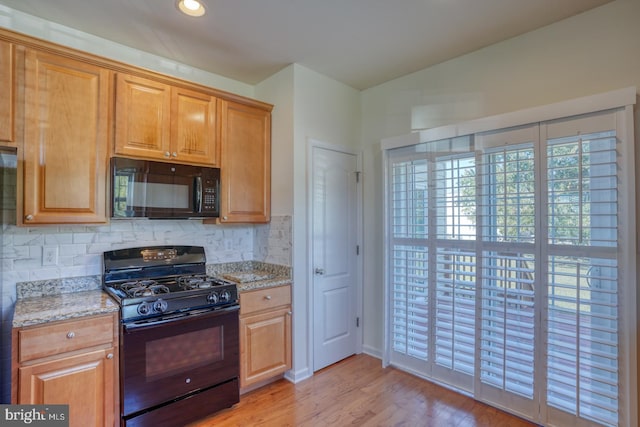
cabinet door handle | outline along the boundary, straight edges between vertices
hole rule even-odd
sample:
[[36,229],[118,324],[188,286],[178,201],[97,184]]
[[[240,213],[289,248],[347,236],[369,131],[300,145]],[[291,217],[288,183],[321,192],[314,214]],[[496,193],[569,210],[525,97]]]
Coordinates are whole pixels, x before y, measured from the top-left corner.
[[292,314],[292,311],[288,311],[286,314],[289,316],[293,315]]
[[25,216],[25,220],[29,221],[33,220],[34,216],[33,218],[33,215],[29,214]]
[[72,331],[71,331],[67,333],[66,337],[69,339],[71,339],[75,337],[75,333]]
[[273,298],[269,295],[267,295],[263,298],[266,300],[270,300]]
[[172,155],[172,157],[176,158],[178,156],[177,153],[178,152],[173,152]]
[[170,155],[170,151],[169,153],[168,151],[164,153],[164,157],[167,158],[169,158],[171,154]]
[[108,353],[110,354],[107,354],[106,358],[109,359],[113,359],[114,355],[112,353]]

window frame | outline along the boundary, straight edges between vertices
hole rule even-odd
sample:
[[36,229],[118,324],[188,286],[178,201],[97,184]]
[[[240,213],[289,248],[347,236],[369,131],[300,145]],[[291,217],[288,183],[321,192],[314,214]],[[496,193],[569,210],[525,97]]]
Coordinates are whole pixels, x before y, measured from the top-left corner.
[[[389,365],[391,350],[389,343],[390,313],[390,301],[389,289],[391,269],[389,262],[390,243],[392,234],[389,207],[391,200],[388,190],[390,184],[389,161],[389,150],[403,147],[408,152],[423,143],[458,137],[502,130],[538,123],[542,126],[546,122],[565,119],[614,109],[617,122],[617,137],[619,141],[620,160],[624,165],[619,176],[621,180],[619,206],[619,240],[622,244],[619,267],[624,277],[619,277],[620,287],[619,352],[619,368],[623,374],[619,386],[619,399],[621,403],[619,421],[621,425],[637,425],[638,411],[635,400],[638,390],[638,362],[636,328],[638,303],[636,261],[636,209],[634,197],[623,197],[628,194],[635,194],[635,161],[633,125],[634,114],[633,107],[636,102],[636,88],[628,88],[549,105],[422,131],[399,137],[382,140],[384,181],[384,268],[384,332],[383,365]],[[399,367],[418,375],[422,374],[408,365]],[[547,420],[547,414],[541,412],[539,421]],[[547,179],[541,178],[545,188]],[[546,161],[546,156],[542,156],[540,161]]]

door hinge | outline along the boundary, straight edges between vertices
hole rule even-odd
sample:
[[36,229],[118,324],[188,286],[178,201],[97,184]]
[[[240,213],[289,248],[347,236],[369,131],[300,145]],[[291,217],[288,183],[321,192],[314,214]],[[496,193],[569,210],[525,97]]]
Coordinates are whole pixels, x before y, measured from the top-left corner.
[[356,320],[356,327],[359,327],[359,317],[357,317]]
[[356,171],[355,174],[356,178],[356,182],[359,183],[360,179],[360,175],[361,173],[360,171]]
[[359,245],[356,245],[356,255],[360,255],[360,249]]

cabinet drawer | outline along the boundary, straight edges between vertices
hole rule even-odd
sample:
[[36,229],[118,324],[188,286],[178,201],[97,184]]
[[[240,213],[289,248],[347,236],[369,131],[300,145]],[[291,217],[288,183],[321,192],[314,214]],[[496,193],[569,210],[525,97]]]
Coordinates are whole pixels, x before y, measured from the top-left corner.
[[65,322],[60,322],[19,330],[18,347],[19,362],[22,362],[106,343],[112,343],[114,338],[114,325],[112,316],[100,316]]
[[290,285],[286,285],[275,287],[245,292],[240,294],[240,315],[243,315],[270,309],[281,306],[291,304],[291,298]]

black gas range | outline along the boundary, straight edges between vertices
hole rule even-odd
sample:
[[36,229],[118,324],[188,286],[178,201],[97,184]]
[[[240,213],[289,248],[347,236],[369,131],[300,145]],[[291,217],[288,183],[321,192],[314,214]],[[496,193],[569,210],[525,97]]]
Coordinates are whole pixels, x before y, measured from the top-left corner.
[[197,246],[155,246],[149,247],[122,249],[103,253],[103,288],[121,305],[121,320],[125,323],[142,320],[146,323],[153,322],[155,318],[202,309],[220,309],[238,305],[237,287],[234,283],[206,275],[206,258],[204,248]]
[[121,306],[120,364],[121,399],[121,426],[164,426],[168,427],[181,426],[239,402],[239,309],[237,288],[234,283],[206,275],[206,260],[204,248],[197,246],[151,246],[116,250],[103,253],[103,287]]

